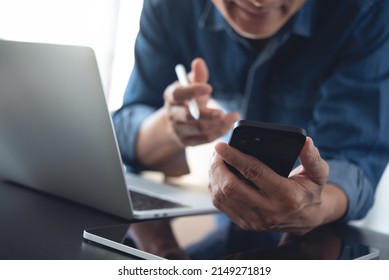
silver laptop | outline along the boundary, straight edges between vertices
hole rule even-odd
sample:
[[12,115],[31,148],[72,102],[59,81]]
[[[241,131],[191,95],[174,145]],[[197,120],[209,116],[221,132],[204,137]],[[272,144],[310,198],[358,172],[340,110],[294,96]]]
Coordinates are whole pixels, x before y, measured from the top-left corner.
[[[123,166],[103,90],[94,53],[91,48],[85,47],[9,41],[0,41],[0,179],[17,183],[71,200],[127,219],[137,219],[175,216],[216,212],[208,194],[197,193],[165,184],[160,184],[125,172]],[[138,202],[140,198],[130,195],[129,190],[169,201],[161,208]],[[135,209],[135,204],[140,204],[141,209]]]

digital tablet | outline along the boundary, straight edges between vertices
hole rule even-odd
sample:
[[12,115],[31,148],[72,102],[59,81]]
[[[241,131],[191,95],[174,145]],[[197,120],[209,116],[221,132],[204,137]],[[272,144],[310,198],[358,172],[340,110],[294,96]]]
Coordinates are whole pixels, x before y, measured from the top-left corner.
[[[380,253],[378,249],[367,246],[356,241],[350,238],[343,238],[341,234],[341,229],[327,226],[323,226],[303,236],[282,238],[278,245],[270,248],[262,248],[258,247],[259,242],[256,239],[257,234],[254,232],[248,232],[241,230],[235,231],[227,242],[233,244],[234,250],[225,252],[219,259],[266,260],[360,260],[377,259]],[[154,236],[157,245],[160,237],[158,230],[158,225],[159,221],[140,222],[104,227],[85,229],[83,235],[85,240],[99,246],[103,246],[107,248],[120,251],[140,259],[152,259],[156,260],[167,259],[163,256],[159,256],[147,251],[138,249],[136,242],[145,236]],[[134,239],[132,227],[139,225],[141,222],[143,229],[149,227],[153,234],[144,234],[135,238]],[[186,217],[180,219],[192,219],[192,217]],[[144,240],[147,243],[154,240]],[[261,238],[259,233],[257,238]],[[199,225],[193,225],[195,228]]]

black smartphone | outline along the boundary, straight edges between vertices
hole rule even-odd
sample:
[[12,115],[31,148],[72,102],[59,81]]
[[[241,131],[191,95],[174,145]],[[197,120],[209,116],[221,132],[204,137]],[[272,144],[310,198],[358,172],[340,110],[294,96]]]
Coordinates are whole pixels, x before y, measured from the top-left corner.
[[[306,138],[306,131],[302,128],[293,126],[269,123],[243,120],[240,120],[235,124],[229,143],[233,147],[256,158],[268,166],[281,176],[287,177],[293,168],[305,142]],[[241,176],[239,172],[234,168],[229,166],[232,171],[239,176]]]

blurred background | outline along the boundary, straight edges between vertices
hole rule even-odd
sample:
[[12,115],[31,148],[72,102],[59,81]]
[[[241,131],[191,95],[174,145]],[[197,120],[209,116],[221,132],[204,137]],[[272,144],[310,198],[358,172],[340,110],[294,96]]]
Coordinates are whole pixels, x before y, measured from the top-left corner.
[[90,46],[95,50],[108,104],[111,111],[117,109],[121,104],[123,95],[133,64],[133,47],[136,35],[139,28],[139,19],[143,0],[0,0],[0,39],[23,41]]

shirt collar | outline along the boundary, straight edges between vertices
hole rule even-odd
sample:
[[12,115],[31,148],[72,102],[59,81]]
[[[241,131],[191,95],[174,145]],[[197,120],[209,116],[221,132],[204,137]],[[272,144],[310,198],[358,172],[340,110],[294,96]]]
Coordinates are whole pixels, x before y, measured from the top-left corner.
[[311,37],[313,32],[313,27],[315,11],[315,4],[316,0],[307,0],[303,6],[296,14],[292,19],[293,23],[292,24],[292,33],[305,37]]
[[[313,19],[315,11],[315,4],[316,0],[307,0],[303,7],[301,8],[291,20],[288,31],[294,34],[306,37],[311,37],[313,30]],[[198,23],[200,28],[208,30],[212,32],[227,30],[230,28],[228,24],[220,13],[213,4],[212,1],[207,1],[207,4],[205,5]]]
[[209,0],[207,3],[204,7],[199,20],[198,24],[200,28],[205,29],[212,32],[222,31],[228,27],[228,24],[220,13],[216,8],[212,2],[213,1]]

